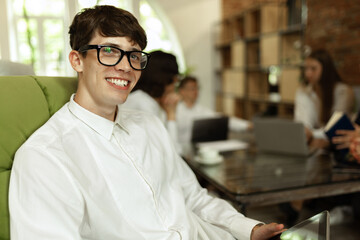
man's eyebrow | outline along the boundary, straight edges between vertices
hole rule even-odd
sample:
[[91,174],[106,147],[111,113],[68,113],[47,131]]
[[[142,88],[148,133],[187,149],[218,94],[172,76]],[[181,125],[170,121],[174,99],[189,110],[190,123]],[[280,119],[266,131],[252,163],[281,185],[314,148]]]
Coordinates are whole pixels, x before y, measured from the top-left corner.
[[[115,47],[122,49],[122,47],[120,45],[109,42],[105,42],[105,43],[99,45],[103,45]],[[132,51],[140,51],[142,50],[135,47],[133,47],[129,50]]]

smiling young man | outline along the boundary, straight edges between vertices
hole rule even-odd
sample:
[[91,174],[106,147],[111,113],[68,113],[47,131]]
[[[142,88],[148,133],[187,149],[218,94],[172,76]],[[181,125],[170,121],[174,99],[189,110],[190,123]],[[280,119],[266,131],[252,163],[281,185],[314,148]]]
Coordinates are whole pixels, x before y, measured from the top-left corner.
[[209,196],[206,190],[201,188],[191,170],[178,155],[165,128],[157,117],[145,113],[119,109],[118,105],[124,103],[128,95],[139,79],[141,72],[147,65],[150,56],[141,51],[146,47],[146,35],[134,17],[126,11],[110,6],[98,6],[83,11],[76,16],[70,28],[70,42],[73,49],[69,55],[70,63],[78,74],[79,82],[77,91],[66,104],[26,141],[16,153],[10,183],[9,200],[11,235],[11,240],[26,239],[72,239],[124,239],[149,240],[176,239],[190,240],[221,239],[248,239],[257,240],[266,239],[282,230],[283,225],[274,223],[260,226],[258,221],[247,218],[240,214],[225,201]]

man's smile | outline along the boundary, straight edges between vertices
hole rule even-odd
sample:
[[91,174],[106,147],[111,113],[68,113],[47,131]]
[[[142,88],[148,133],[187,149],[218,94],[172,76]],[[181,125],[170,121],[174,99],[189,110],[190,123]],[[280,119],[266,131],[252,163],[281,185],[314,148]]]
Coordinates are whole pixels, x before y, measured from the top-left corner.
[[110,83],[115,84],[117,86],[126,87],[129,83],[129,81],[127,80],[115,78],[106,78],[106,81]]

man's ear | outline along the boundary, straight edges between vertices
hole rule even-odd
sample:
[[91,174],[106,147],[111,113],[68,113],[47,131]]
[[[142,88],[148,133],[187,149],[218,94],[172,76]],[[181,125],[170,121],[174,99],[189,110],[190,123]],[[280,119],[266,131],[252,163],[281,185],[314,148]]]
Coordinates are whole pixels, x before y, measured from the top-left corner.
[[72,67],[75,71],[79,73],[83,71],[83,66],[82,57],[78,51],[72,50],[69,54],[69,61]]

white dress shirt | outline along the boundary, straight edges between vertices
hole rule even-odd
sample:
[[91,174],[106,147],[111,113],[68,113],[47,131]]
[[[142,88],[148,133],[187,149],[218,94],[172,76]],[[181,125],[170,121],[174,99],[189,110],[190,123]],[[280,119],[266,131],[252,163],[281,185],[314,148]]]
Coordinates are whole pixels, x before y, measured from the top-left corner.
[[206,190],[200,187],[194,174],[183,160],[177,154],[162,123],[154,116],[141,112],[119,110],[115,122],[110,121],[86,110],[73,101],[73,98],[56,113],[23,144],[16,153],[10,180],[9,200],[11,239],[41,240],[111,239],[161,240],[170,239],[197,240],[214,239],[249,239],[252,228],[260,222],[244,217],[225,201],[209,196]]
[[[310,85],[306,86],[302,86],[297,89],[295,97],[294,116],[295,121],[301,122],[312,131],[314,138],[319,138],[326,139],[322,124],[319,117],[320,109],[320,100],[315,92]],[[336,83],[334,90],[334,100],[332,108],[332,112],[339,111],[346,113],[350,116],[352,114],[354,103],[353,95],[349,93],[351,93],[351,89],[349,89],[349,86],[343,83]]]
[[[178,131],[178,135],[179,143],[183,146],[189,144],[191,140],[191,135],[193,123],[195,119],[207,118],[214,117],[222,115],[221,114],[203,106],[197,103],[196,103],[190,108],[182,101],[177,104],[176,116]],[[229,129],[232,131],[244,131],[248,129],[249,125],[249,121],[234,117],[229,117]]]
[[161,107],[151,96],[142,90],[138,89],[130,94],[124,104],[119,107],[124,108],[142,111],[154,114],[156,116],[158,116],[165,126],[169,133],[179,153],[181,151],[180,146],[178,142],[178,133],[177,124],[175,120],[167,120],[167,116],[165,111]]

